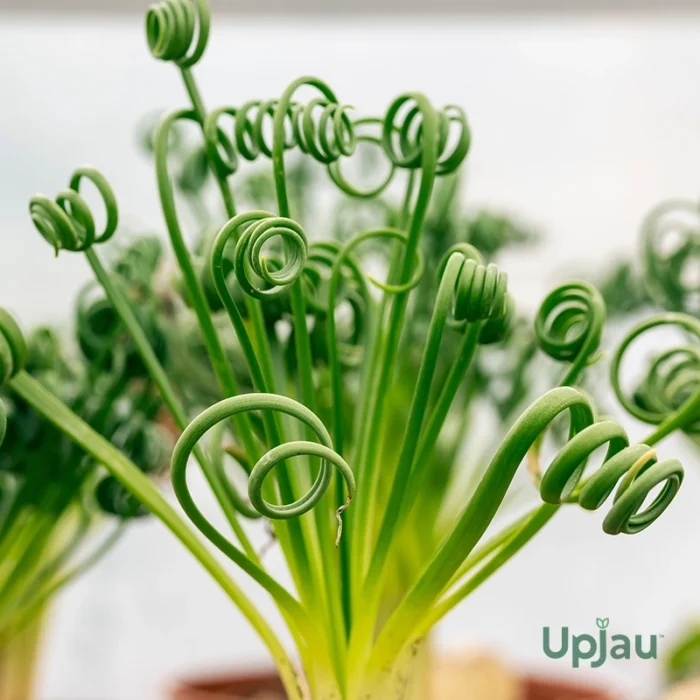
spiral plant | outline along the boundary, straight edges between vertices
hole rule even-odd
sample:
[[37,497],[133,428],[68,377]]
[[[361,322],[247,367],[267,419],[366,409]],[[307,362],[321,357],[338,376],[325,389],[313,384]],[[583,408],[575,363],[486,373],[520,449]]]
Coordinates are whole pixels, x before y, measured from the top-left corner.
[[[504,435],[468,497],[449,508],[451,481],[433,488],[443,463],[460,464],[449,435],[476,391],[489,394],[490,381],[474,379],[481,353],[510,344],[522,328],[505,273],[465,239],[450,242],[436,262],[437,235],[426,241],[423,233],[454,198],[443,184],[453,183],[470,150],[471,134],[464,110],[454,105],[436,109],[422,93],[405,93],[392,101],[383,117],[359,116],[316,76],[294,80],[278,98],[207,110],[192,71],[206,50],[211,22],[206,0],[164,0],[148,9],[145,32],[152,55],[178,67],[191,104],[160,119],[152,141],[158,191],[184,306],[196,322],[198,339],[217,384],[218,399],[208,406],[195,405],[167,372],[158,313],[105,268],[97,249],[118,231],[118,203],[106,179],[94,168],[79,168],[56,198],[34,197],[29,204],[33,224],[58,255],[84,253],[95,274],[101,303],[130,340],[122,361],[148,379],[179,433],[170,464],[173,488],[186,520],[167,501],[137,463],[97,425],[92,427],[24,367],[24,339],[9,313],[0,314],[0,378],[10,396],[31,407],[168,528],[215,579],[266,644],[291,700],[410,698],[416,686],[414,657],[429,630],[524,547],[567,504],[597,511],[608,503],[603,529],[610,534],[636,534],[653,523],[668,507],[684,480],[680,462],[658,456],[655,445],[674,430],[689,426],[690,404],[682,399],[697,388],[681,381],[697,354],[686,354],[674,368],[658,367],[675,387],[667,406],[634,407],[658,427],[643,443],[632,443],[620,423],[599,417],[592,399],[576,386],[589,364],[598,360],[606,309],[598,289],[581,281],[562,286],[544,299],[533,329],[542,352],[568,367],[559,383],[505,423]],[[375,228],[351,230],[324,240],[308,233],[294,209],[288,173],[300,161],[311,161],[350,202],[382,202],[403,191],[401,202]],[[170,169],[178,133],[183,124],[200,131],[197,163],[205,163],[226,215],[214,236],[195,252],[187,243],[178,200],[192,190],[192,178],[173,180]],[[271,596],[290,632],[300,668],[275,631],[191,526]],[[272,174],[274,208],[238,211],[232,183],[243,162],[260,161]],[[542,503],[486,536],[523,461],[528,460]],[[291,574],[292,588],[271,576],[244,523],[267,518]],[[197,463],[228,522],[224,532],[202,511],[189,488],[187,474]],[[350,177],[351,161],[369,148],[379,161],[379,181],[358,184]],[[99,232],[82,188],[92,185],[105,206],[104,228]],[[415,547],[421,554],[396,583],[396,563]],[[521,367],[514,373],[512,407],[525,396]],[[568,416],[568,432],[560,445],[548,427]],[[622,358],[631,340],[624,342],[613,362],[613,384],[617,389]],[[601,448],[607,449],[600,465],[587,470],[589,458]],[[232,359],[228,337],[232,330],[243,367]],[[674,321],[695,332],[695,321],[679,313]],[[239,488],[233,469],[247,476],[247,491]],[[81,343],[95,348],[95,335],[85,331]],[[421,542],[412,540],[417,529],[433,533]],[[200,169],[195,179],[202,186],[208,175]]]

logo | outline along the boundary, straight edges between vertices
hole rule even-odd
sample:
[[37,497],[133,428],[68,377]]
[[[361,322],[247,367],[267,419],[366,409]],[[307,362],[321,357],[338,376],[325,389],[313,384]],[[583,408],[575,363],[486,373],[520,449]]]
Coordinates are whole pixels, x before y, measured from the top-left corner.
[[596,618],[597,635],[591,634],[570,635],[569,627],[563,627],[559,633],[553,633],[549,627],[543,627],[543,650],[546,656],[552,659],[561,659],[570,654],[572,668],[579,668],[582,662],[590,662],[590,668],[598,668],[604,665],[610,658],[616,660],[628,660],[634,657],[644,660],[657,659],[658,641],[664,635],[634,635],[614,634],[609,636],[608,630],[610,622],[610,618]]

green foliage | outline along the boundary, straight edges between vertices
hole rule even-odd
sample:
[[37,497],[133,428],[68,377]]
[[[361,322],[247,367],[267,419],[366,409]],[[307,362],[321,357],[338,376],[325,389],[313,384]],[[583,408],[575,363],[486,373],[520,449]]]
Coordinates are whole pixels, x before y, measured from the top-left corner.
[[[0,647],[11,642],[38,615],[52,596],[109,550],[123,530],[122,522],[146,513],[139,501],[96,460],[88,457],[59,428],[16,393],[0,390],[2,421],[0,463]],[[144,472],[158,473],[168,465],[171,438],[159,424],[161,403],[111,305],[102,298],[93,299],[91,288],[79,295],[76,317],[76,341],[71,351],[52,328],[38,328],[28,335],[25,346],[15,322],[3,314],[1,343],[12,361],[7,363],[11,375],[23,371],[61,400],[77,415],[108,438]],[[110,275],[114,282],[142,296],[148,286],[143,275],[135,275],[136,268],[154,267],[153,248],[145,238],[121,252]],[[104,516],[117,516],[118,521],[96,546],[88,543]]]
[[665,662],[665,671],[666,679],[670,684],[687,679],[700,676],[700,628],[697,624],[688,628],[677,642]]
[[[129,394],[137,389],[151,410],[161,402],[180,435],[172,455],[172,479],[176,497],[192,526],[273,598],[294,641],[312,698],[400,698],[408,679],[402,662],[432,627],[522,549],[564,507],[609,508],[602,527],[607,534],[634,534],[650,526],[669,506],[682,483],[683,469],[676,459],[660,459],[654,445],[671,432],[696,424],[700,392],[683,390],[665,409],[643,409],[622,394],[618,375],[628,346],[647,329],[672,322],[699,336],[692,317],[652,318],[624,340],[613,361],[611,382],[626,409],[656,427],[644,443],[631,443],[620,423],[598,417],[594,401],[577,386],[588,366],[597,361],[607,313],[598,289],[581,281],[560,286],[545,298],[532,329],[517,313],[506,275],[492,259],[504,246],[532,242],[530,230],[494,213],[465,214],[459,207],[459,171],[469,152],[472,135],[463,109],[453,105],[436,109],[422,93],[406,93],[391,101],[383,117],[357,118],[326,83],[312,76],[293,81],[278,98],[206,110],[192,71],[207,45],[211,17],[205,0],[165,0],[148,10],[147,39],[154,57],[177,64],[192,106],[165,115],[145,142],[154,157],[158,191],[177,274],[172,289],[154,291],[160,248],[147,240],[107,271],[97,248],[114,235],[118,224],[117,200],[105,178],[93,168],[79,168],[55,200],[33,197],[30,210],[36,228],[55,250],[84,253],[95,274],[97,297],[80,297],[79,340],[87,359],[104,373],[121,377]],[[224,589],[268,646],[291,700],[305,697],[287,651],[262,615],[145,475],[159,447],[149,426],[128,409],[128,428],[83,416],[19,366],[22,337],[10,322],[0,326],[0,373],[12,395],[43,416],[87,462],[101,464],[110,474],[98,487],[98,499],[128,516],[138,502],[162,521]],[[467,490],[458,483],[475,434],[472,408],[487,405],[493,411],[500,441]],[[268,518],[290,572],[293,589],[274,579],[251,544],[243,521]],[[485,535],[500,515],[522,461],[527,461],[542,502],[492,535]],[[218,529],[193,499],[186,476],[191,455],[199,465],[226,519],[226,530]],[[566,367],[557,386],[539,395],[532,390],[532,366],[537,348]],[[106,227],[99,235],[80,187],[86,180],[97,188],[106,211]],[[336,186],[335,217],[322,216],[314,197],[319,176]],[[568,428],[546,469],[542,469],[550,424],[568,416]],[[237,183],[240,166],[262,160],[268,173]],[[356,184],[348,172],[359,159],[376,179]],[[200,240],[188,246],[183,203],[198,226]],[[210,190],[217,190],[224,215],[211,214],[205,203]],[[244,495],[230,476],[234,465],[248,477]],[[587,461],[601,447],[607,448],[601,466],[587,471]],[[109,400],[96,393],[96,415],[109,414]],[[204,139],[192,147],[182,135],[189,129]]]

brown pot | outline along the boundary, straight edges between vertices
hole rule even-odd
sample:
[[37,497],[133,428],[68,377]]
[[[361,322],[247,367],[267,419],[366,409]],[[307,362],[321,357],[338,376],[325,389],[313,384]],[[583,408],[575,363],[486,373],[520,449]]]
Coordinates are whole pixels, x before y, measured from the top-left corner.
[[614,696],[602,689],[539,677],[525,677],[522,681],[524,700],[614,700]]
[[283,686],[275,671],[261,670],[256,672],[241,673],[233,676],[224,676],[201,679],[191,682],[184,682],[173,690],[170,700],[284,700],[285,695]]
[[[259,672],[234,676],[214,678],[181,684],[172,691],[171,700],[284,700],[285,696],[281,682],[274,672]],[[525,677],[522,682],[522,700],[614,700],[614,696],[600,689],[537,677]]]

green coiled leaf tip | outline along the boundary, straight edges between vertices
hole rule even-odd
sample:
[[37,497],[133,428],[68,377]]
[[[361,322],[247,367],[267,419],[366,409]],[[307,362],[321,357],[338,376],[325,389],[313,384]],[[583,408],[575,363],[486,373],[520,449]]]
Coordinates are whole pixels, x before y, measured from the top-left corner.
[[[354,496],[355,482],[353,472],[340,455],[333,451],[331,438],[323,424],[308,408],[293,400],[280,395],[253,393],[222,400],[204,411],[189,424],[178,440],[173,452],[171,467],[173,483],[178,497],[185,508],[194,512],[196,520],[202,517],[198,512],[187,487],[186,470],[188,460],[196,444],[207,432],[218,424],[240,413],[260,410],[277,412],[294,417],[310,428],[321,442],[317,443],[301,440],[289,442],[274,447],[259,459],[250,473],[248,491],[250,502],[261,515],[274,519],[286,519],[298,517],[312,509],[326,493],[332,477],[331,465],[338,469],[347,486],[347,503]],[[263,483],[270,472],[283,461],[300,456],[313,456],[322,458],[323,462],[315,481],[305,495],[292,503],[278,505],[267,502],[263,497]]]
[[587,365],[597,360],[606,314],[605,304],[601,294],[594,286],[586,282],[572,282],[557,287],[546,297],[539,309],[535,322],[535,331],[541,347],[545,353],[557,361],[571,363],[571,367],[560,384],[564,385],[573,384]]
[[[685,313],[663,313],[651,317],[639,323],[628,332],[614,354],[610,369],[611,383],[619,402],[634,417],[648,424],[657,426],[657,430],[648,438],[656,442],[677,428],[692,433],[696,432],[700,421],[700,321]],[[633,343],[654,329],[674,327],[686,334],[683,344],[656,354],[649,364],[646,376],[640,382],[635,393],[631,395],[622,387],[622,367],[626,356]]]
[[164,61],[172,61],[182,68],[189,68],[198,62],[203,55],[208,41],[210,26],[210,10],[206,0],[163,0],[150,6],[146,16],[146,34],[149,47],[153,56]]
[[[89,250],[93,244],[104,243],[112,237],[118,225],[118,209],[116,199],[110,186],[104,177],[95,168],[83,167],[76,170],[71,178],[68,189],[59,192],[55,200],[51,200],[41,194],[31,198],[29,208],[31,217],[35,227],[46,241],[54,248],[57,254],[61,249],[75,252]],[[105,229],[98,235],[96,231],[94,217],[80,191],[80,185],[83,179],[90,181],[97,189],[102,199],[106,213]]]

